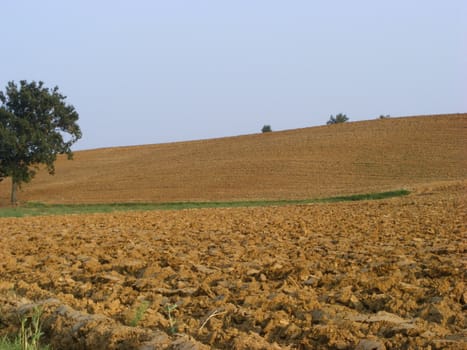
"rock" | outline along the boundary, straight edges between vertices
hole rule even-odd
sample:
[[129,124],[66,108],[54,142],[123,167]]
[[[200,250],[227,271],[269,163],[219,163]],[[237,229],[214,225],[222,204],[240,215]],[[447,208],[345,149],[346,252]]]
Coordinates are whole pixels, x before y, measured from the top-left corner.
[[391,338],[397,335],[398,334],[409,337],[414,337],[419,335],[420,333],[420,329],[415,325],[407,323],[403,323],[405,324],[398,324],[393,326],[385,327],[384,326],[380,329],[380,333],[385,334],[383,335],[387,338]]
[[124,277],[113,271],[111,273],[107,273],[100,275],[97,279],[99,282],[104,283],[122,283],[124,279]]
[[126,260],[121,262],[115,266],[113,267],[121,274],[128,274],[136,276],[141,276],[143,271],[144,273],[144,269],[146,266],[146,262],[143,260],[134,259],[130,260]]
[[304,285],[313,287],[317,287],[319,283],[320,280],[319,277],[311,275],[310,274],[309,278],[304,281],[303,282]]
[[465,305],[466,303],[467,305],[467,290],[465,290],[462,295],[460,300],[461,304]]
[[270,343],[265,339],[258,334],[251,331],[248,335],[242,332],[234,338],[231,349],[236,350],[279,350],[283,348],[276,343]]
[[348,287],[341,288],[343,289],[338,293],[336,300],[338,302],[344,305],[347,305],[352,295],[353,295],[351,286],[348,286]]
[[389,295],[382,293],[378,294],[374,294],[367,296],[364,300],[363,298],[362,302],[367,309],[372,312],[377,312],[385,309],[385,308],[387,304],[391,299]]
[[408,323],[411,321],[402,318],[397,315],[383,311],[381,311],[374,315],[365,315],[361,314],[347,317],[347,319],[352,321],[359,322],[373,323],[376,322],[385,322],[395,324],[401,324]]
[[441,312],[435,305],[431,304],[423,309],[420,313],[420,317],[430,322],[433,322],[441,324],[442,323],[444,318],[442,313]]
[[346,306],[356,309],[361,309],[363,306],[359,299],[353,294],[351,285],[349,287],[342,288],[342,290],[337,296],[336,301]]
[[200,288],[192,287],[188,287],[186,288],[179,289],[159,288],[155,288],[156,292],[165,296],[171,296],[175,295],[184,296],[190,296],[197,292]]
[[247,270],[246,274],[249,276],[255,276],[260,274],[261,272],[261,271],[257,269],[252,268],[248,270]]
[[167,348],[170,350],[206,350],[210,349],[210,347],[201,343],[200,343],[188,336],[184,335],[179,338],[171,343],[171,345]]
[[285,266],[279,262],[275,262],[270,268],[269,266],[269,271],[267,271],[267,277],[271,280],[282,280],[286,279],[292,270],[292,269],[289,265]]
[[292,323],[286,327],[282,332],[282,336],[287,339],[295,339],[299,338],[302,333],[302,332],[301,328],[296,325],[295,323]]
[[323,310],[319,309],[314,309],[311,314],[312,314],[312,320],[313,324],[320,324],[326,323],[327,319],[328,321],[328,317],[327,315]]
[[450,323],[453,318],[455,314],[451,309],[448,303],[444,299],[442,302],[429,304],[420,311],[419,316],[427,321],[437,323],[441,325],[445,325],[446,323]]
[[386,348],[384,344],[380,341],[376,340],[364,339],[360,341],[355,349],[358,350],[386,350]]
[[93,258],[85,257],[87,258],[82,257],[82,264],[85,271],[90,273],[94,273],[98,272],[102,270],[102,266],[97,259]]
[[197,271],[199,272],[207,275],[212,274],[217,272],[217,270],[212,268],[210,268],[206,266],[199,264],[194,266]]

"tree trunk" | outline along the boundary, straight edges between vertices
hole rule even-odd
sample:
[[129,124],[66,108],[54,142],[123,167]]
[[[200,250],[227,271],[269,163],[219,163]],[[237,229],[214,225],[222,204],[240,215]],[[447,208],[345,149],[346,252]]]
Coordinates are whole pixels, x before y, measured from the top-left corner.
[[12,181],[11,198],[11,203],[12,205],[16,205],[17,203],[17,194],[18,184],[12,177]]

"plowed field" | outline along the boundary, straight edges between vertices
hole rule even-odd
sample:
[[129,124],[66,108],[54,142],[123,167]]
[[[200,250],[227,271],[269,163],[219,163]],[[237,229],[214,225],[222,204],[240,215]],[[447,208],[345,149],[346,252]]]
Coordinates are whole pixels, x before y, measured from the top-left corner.
[[[58,160],[56,177],[40,174],[19,193],[19,200],[55,203],[210,201],[246,199],[299,199],[374,192],[404,188],[412,191],[407,197],[369,201],[263,207],[134,212],[16,218],[0,218],[0,336],[18,331],[20,315],[26,315],[38,304],[42,309],[44,339],[56,349],[361,349],[467,349],[467,209],[467,114],[380,120],[224,139],[76,152],[74,161]],[[0,183],[0,205],[7,205],[9,185],[7,180]]]
[[[465,283],[466,263],[466,182],[421,189],[404,198],[365,202],[257,208],[213,209],[41,217],[0,220],[0,288],[3,334],[17,324],[16,312],[24,310],[28,300],[43,301],[45,335],[56,349],[181,349],[209,347],[223,349],[353,349],[358,346],[362,349],[460,349],[466,346],[466,318],[467,288]],[[128,327],[143,304],[147,307],[136,327]]]
[[[56,176],[50,176],[42,172],[29,184],[25,184],[18,197],[20,201],[34,201],[56,203],[160,202],[193,201],[224,201],[258,199],[306,199],[360,193],[379,192],[409,187],[416,184],[466,179],[467,170],[467,114],[406,118],[394,118],[227,138],[177,143],[103,149],[75,152],[75,158],[72,162],[60,157],[56,165]],[[4,180],[0,185],[0,206],[8,204],[10,184]]]

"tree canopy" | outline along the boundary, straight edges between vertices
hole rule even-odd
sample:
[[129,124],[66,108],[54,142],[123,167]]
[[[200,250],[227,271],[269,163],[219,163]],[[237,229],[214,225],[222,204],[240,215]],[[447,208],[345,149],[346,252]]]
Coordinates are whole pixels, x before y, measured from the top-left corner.
[[66,97],[60,93],[58,87],[51,89],[45,87],[42,81],[29,83],[23,79],[18,86],[12,81],[7,84],[5,92],[0,91],[0,179],[7,177],[12,177],[12,188],[11,199],[12,203],[16,203],[16,190],[21,184],[31,181],[40,165],[45,165],[50,175],[55,173],[54,163],[58,154],[67,154],[70,160],[72,156],[71,146],[83,136],[77,123],[79,116],[74,107],[65,103]]
[[270,125],[264,125],[261,130],[263,132],[261,133],[272,132],[272,129]]
[[331,115],[329,120],[327,121],[327,125],[329,125],[341,123],[347,122],[350,119],[344,114],[340,113],[335,116]]

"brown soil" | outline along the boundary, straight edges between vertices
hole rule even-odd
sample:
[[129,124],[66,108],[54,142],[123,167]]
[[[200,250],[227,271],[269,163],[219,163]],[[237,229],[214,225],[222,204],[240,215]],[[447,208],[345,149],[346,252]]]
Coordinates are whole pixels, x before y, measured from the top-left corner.
[[[56,177],[40,173],[19,195],[21,200],[60,203],[155,201],[165,202],[176,201],[311,198],[408,188],[413,192],[407,197],[376,201],[256,208],[206,209],[0,219],[0,336],[18,331],[19,316],[28,314],[36,304],[42,307],[45,338],[56,349],[364,349],[467,349],[466,219],[467,181],[467,114],[459,115],[390,119],[213,140],[76,152],[74,161],[58,160]],[[0,206],[8,202],[9,181],[0,182]],[[139,310],[142,318],[136,323]]]
[[[467,182],[421,187],[408,197],[367,202],[257,208],[211,209],[0,219],[0,335],[16,329],[17,315],[31,308],[31,300],[44,307],[43,321],[46,338],[57,349],[286,349],[465,349],[467,343],[466,322],[467,296],[466,275],[466,205]],[[136,327],[129,327],[137,310],[146,301],[149,306]],[[168,311],[172,306],[171,319],[176,325],[171,324]]]
[[[464,180],[467,173],[467,114],[386,119],[219,139],[144,146],[113,148],[76,152],[73,162],[61,157],[56,165],[56,176],[50,176],[43,171],[29,184],[24,185],[18,200],[60,203],[131,202],[214,201],[220,200],[313,198],[356,193],[381,192],[436,181]],[[0,205],[8,205],[10,183],[4,180],[0,185]]]

